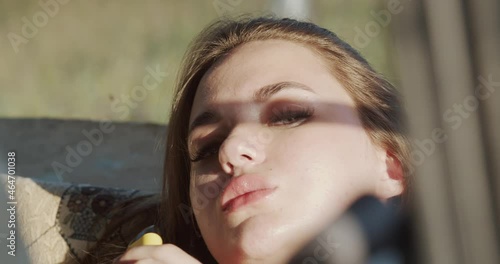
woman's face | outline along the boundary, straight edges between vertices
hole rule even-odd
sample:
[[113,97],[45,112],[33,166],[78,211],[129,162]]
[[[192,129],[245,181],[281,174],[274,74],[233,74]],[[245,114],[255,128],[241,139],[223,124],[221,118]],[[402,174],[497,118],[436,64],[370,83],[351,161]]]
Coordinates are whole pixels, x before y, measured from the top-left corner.
[[331,73],[325,61],[309,48],[285,40],[266,40],[247,43],[237,48],[211,68],[203,77],[197,89],[190,118],[189,149],[191,158],[190,197],[195,217],[204,240],[212,254],[221,263],[284,262],[362,195],[371,194],[384,198],[399,194],[401,190],[399,183],[395,183],[387,176],[386,151],[375,146],[363,129],[352,99]]

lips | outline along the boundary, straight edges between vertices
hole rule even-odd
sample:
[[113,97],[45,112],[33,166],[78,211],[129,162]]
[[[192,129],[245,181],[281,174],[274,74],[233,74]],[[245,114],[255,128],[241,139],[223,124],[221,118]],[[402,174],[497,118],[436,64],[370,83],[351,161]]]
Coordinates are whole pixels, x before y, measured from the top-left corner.
[[[230,204],[234,203],[237,200],[250,197],[258,198],[262,197],[262,195],[254,195],[258,194],[270,193],[277,187],[262,177],[262,176],[251,174],[246,174],[235,178],[234,176],[224,190],[221,199],[221,206],[223,211],[227,210]],[[245,202],[240,202],[237,204],[241,205]]]

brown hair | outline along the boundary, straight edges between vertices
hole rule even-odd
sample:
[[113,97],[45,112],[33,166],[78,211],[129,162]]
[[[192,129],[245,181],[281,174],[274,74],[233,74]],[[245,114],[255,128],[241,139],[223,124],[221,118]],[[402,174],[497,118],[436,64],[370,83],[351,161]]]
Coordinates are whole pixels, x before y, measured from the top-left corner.
[[192,213],[189,192],[190,161],[187,148],[188,124],[192,106],[197,87],[202,77],[214,63],[228,54],[236,47],[245,43],[258,40],[280,39],[295,42],[310,48],[317,53],[330,65],[332,73],[343,86],[353,99],[363,126],[374,143],[379,146],[389,150],[401,163],[405,177],[405,186],[408,187],[409,161],[409,145],[405,136],[401,106],[397,91],[384,77],[377,73],[359,53],[333,33],[312,23],[283,18],[263,17],[254,18],[244,17],[238,19],[220,20],[209,26],[194,40],[186,54],[178,78],[170,119],[167,140],[163,190],[160,205],[159,230],[166,243],[173,243],[204,263],[215,262],[199,233]]

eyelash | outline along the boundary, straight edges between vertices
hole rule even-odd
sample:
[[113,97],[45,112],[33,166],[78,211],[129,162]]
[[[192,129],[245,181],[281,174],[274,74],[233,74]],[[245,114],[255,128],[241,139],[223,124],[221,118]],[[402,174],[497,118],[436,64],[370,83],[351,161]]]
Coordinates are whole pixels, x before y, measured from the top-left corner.
[[[276,111],[271,119],[270,117],[269,126],[287,126],[289,127],[293,125],[297,126],[301,124],[312,116],[314,112],[314,108],[302,108],[299,110],[290,109],[289,107],[285,107]],[[217,153],[219,149],[221,142],[215,141],[201,148],[195,154],[194,158],[190,159],[192,163],[193,162],[197,162],[209,157],[209,156]]]

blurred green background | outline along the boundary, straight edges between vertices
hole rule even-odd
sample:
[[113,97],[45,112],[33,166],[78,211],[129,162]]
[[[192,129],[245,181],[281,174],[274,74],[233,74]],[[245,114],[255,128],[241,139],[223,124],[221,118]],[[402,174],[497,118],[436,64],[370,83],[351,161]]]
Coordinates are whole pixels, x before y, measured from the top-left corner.
[[[207,1],[153,0],[139,1],[95,0],[86,1],[72,0],[11,1],[1,0],[0,5],[0,116],[9,118],[42,117],[68,119],[135,121],[165,124],[168,120],[173,88],[178,66],[188,44],[197,33],[221,15],[236,16],[243,13],[268,14],[273,12],[273,1],[211,0]],[[356,28],[364,30],[367,24],[376,21],[372,13],[387,9],[387,1],[376,1],[323,0],[310,2],[310,20],[337,33],[340,37],[358,49],[375,68],[397,84],[397,73],[392,65],[394,53],[390,33],[390,26],[380,26],[381,32],[372,37],[366,47],[357,47],[355,42]],[[111,110],[113,102],[129,95],[134,87],[142,84],[142,79],[147,75],[146,66],[154,68],[158,65],[168,74],[164,81],[126,114]],[[30,23],[35,26],[35,30],[23,35]],[[44,8],[42,2],[51,9]]]

